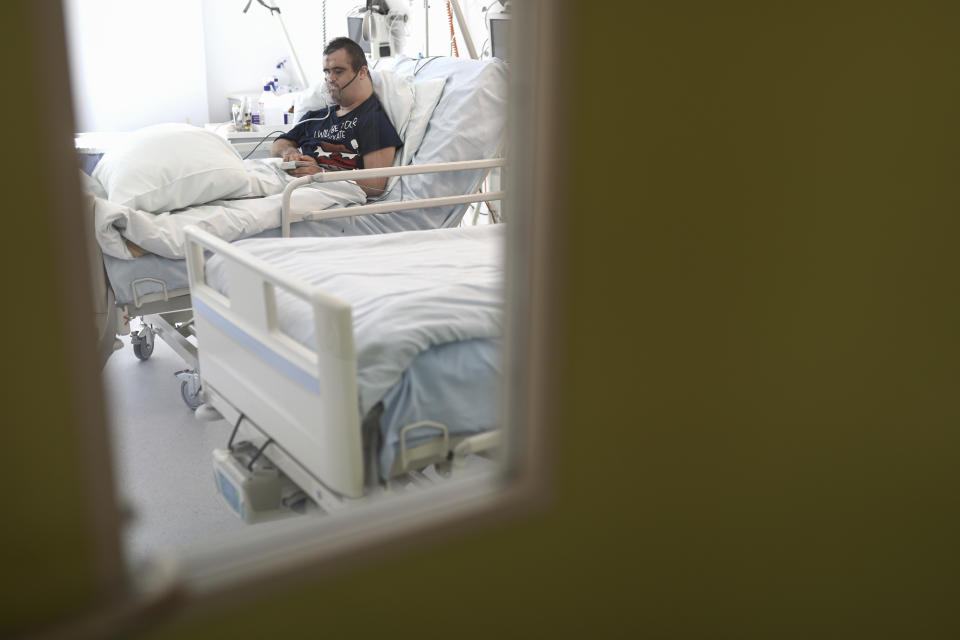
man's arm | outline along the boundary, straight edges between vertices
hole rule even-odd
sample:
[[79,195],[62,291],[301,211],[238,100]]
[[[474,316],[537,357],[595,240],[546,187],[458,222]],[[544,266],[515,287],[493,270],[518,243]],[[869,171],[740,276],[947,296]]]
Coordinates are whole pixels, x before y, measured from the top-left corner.
[[[300,155],[299,147],[291,140],[286,138],[277,138],[270,147],[270,152],[271,157],[280,157],[287,161],[287,155]],[[294,160],[297,158],[288,158]]]
[[[394,160],[396,147],[386,147],[366,154],[362,156],[364,169],[370,169],[388,167],[392,166]],[[389,179],[384,177],[382,178],[373,178],[362,180],[356,180],[356,182],[364,191],[369,196],[378,196],[382,194]]]

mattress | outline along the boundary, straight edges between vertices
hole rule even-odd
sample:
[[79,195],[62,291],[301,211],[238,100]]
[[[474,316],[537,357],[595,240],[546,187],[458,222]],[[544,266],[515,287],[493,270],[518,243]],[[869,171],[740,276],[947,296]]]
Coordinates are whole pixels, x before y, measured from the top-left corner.
[[[106,272],[118,304],[131,304],[149,294],[159,294],[166,290],[171,297],[186,294],[189,287],[186,261],[166,258],[151,253],[131,260],[122,259],[107,255],[103,256]],[[375,234],[394,230],[392,224],[383,224],[381,217],[392,217],[393,213],[331,220],[298,222],[291,225],[291,237],[333,237]],[[279,227],[258,233],[250,238],[278,238],[282,235]]]
[[[396,384],[383,396],[378,417],[379,440],[377,446],[380,479],[385,480],[400,451],[400,430],[406,425],[422,421],[438,422],[448,427],[451,436],[470,435],[494,429],[498,426],[500,401],[499,396],[501,373],[501,340],[477,339],[448,343],[433,347],[417,356]],[[437,431],[428,427],[418,427],[409,431],[406,438],[406,447],[413,447],[437,435]]]
[[[500,370],[499,358],[503,300],[502,293],[504,225],[340,238],[242,240],[234,244],[278,269],[351,304],[357,362],[358,413],[362,418],[379,412],[379,465],[381,477],[389,471],[397,454],[401,427],[424,419],[446,424],[451,436],[476,433],[494,428],[498,405],[496,395]],[[315,325],[307,303],[279,289],[276,294],[279,329],[311,350],[315,345]],[[205,266],[208,285],[229,296],[229,285],[224,261],[215,255]],[[422,427],[408,434],[408,445],[414,445],[437,433]]]

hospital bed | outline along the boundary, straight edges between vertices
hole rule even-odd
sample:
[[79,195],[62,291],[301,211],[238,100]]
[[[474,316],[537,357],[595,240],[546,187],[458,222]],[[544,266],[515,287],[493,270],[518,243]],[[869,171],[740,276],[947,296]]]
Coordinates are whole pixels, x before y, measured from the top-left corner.
[[[412,167],[494,158],[502,145],[506,115],[506,66],[498,61],[475,61],[452,58],[409,59],[400,58],[380,61],[387,66],[373,72],[388,71],[412,77],[413,86],[440,85],[438,99],[423,119],[422,141],[414,154],[395,167],[386,194],[373,205],[353,205],[357,212],[305,215],[289,191],[262,199],[279,212],[280,227],[256,231],[251,237],[341,237],[456,226],[468,206],[462,195],[476,192],[491,166],[477,166],[454,172],[418,172]],[[110,294],[98,304],[114,304],[114,314],[101,334],[101,347],[116,342],[109,329],[114,324],[118,335],[130,334],[130,319],[140,316],[143,325],[130,339],[137,356],[146,360],[152,353],[155,335],[166,341],[187,363],[187,369],[179,373],[183,399],[192,409],[199,404],[196,345],[189,338],[195,335],[185,260],[149,253],[133,260],[106,254],[101,256]],[[411,203],[436,198],[447,198],[420,206]],[[261,205],[247,201],[240,203],[247,208]],[[415,105],[411,119],[419,116]],[[189,209],[175,215],[191,215]]]
[[[500,224],[335,239],[327,238],[250,239],[228,244],[196,228],[187,229],[189,278],[197,329],[204,412],[235,424],[228,451],[215,452],[217,485],[225,499],[247,522],[257,521],[258,512],[275,510],[281,498],[306,497],[329,513],[387,486],[394,479],[416,474],[429,465],[458,467],[473,453],[490,454],[499,446],[497,389],[499,385],[502,317],[503,244],[506,225]],[[243,485],[278,468],[297,490],[283,496],[275,485],[272,507],[254,504],[263,491],[243,489]]]

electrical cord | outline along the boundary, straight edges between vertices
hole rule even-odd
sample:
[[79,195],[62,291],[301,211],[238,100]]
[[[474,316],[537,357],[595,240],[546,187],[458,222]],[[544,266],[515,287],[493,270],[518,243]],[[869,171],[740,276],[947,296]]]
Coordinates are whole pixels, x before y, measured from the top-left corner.
[[262,137],[252,150],[245,155],[242,159],[245,160],[249,158],[268,138],[274,134],[279,133],[287,133],[283,130],[274,130]]
[[449,0],[447,0],[446,5],[451,42],[451,55],[455,57],[459,57],[459,55],[455,33],[452,12]]
[[[288,133],[283,130],[274,130],[263,136],[251,151],[241,159],[246,160],[271,136],[277,133]],[[327,113],[322,117],[304,119],[297,123],[319,120],[324,120],[329,117],[330,109],[331,111],[333,105],[327,105]]]
[[[424,68],[429,64],[441,56],[432,56],[427,58],[419,58],[415,64],[415,69],[413,75],[415,76]],[[420,64],[420,60],[424,61],[422,65]]]

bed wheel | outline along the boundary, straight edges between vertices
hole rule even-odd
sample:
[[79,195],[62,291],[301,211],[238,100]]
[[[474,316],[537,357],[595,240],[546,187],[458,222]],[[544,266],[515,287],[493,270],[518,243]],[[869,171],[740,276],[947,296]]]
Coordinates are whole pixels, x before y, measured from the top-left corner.
[[181,382],[180,390],[182,399],[190,410],[195,411],[204,401],[201,395],[201,383],[199,374],[194,371],[188,370],[184,370],[174,374]]
[[144,361],[150,358],[154,350],[155,334],[151,327],[145,325],[141,330],[131,337],[131,343],[137,358]]

